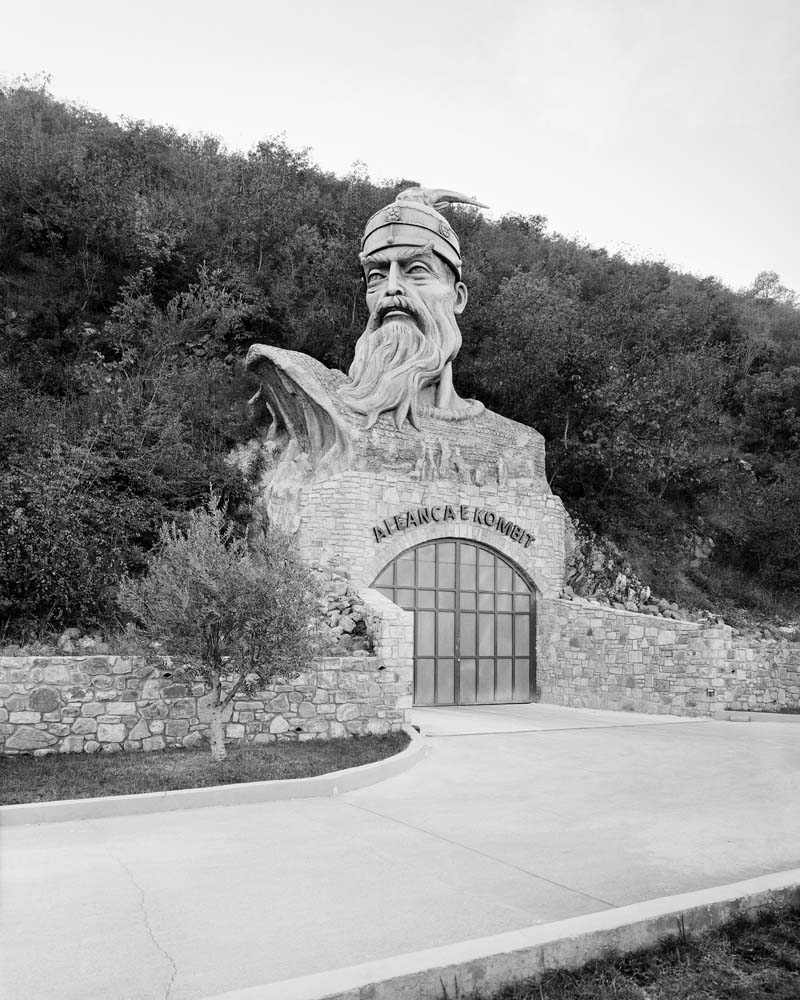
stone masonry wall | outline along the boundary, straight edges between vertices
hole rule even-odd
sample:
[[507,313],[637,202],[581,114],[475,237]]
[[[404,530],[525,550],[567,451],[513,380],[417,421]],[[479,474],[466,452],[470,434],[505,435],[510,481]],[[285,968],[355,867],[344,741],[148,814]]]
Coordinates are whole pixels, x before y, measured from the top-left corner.
[[[433,482],[395,482],[374,473],[349,471],[308,485],[302,493],[271,494],[265,503],[270,522],[297,534],[300,555],[311,565],[334,564],[345,567],[355,585],[367,588],[379,573],[399,553],[422,542],[450,536],[475,541],[499,550],[520,567],[543,595],[559,596],[563,585],[566,517],[561,499],[549,493],[539,492],[528,482],[484,482],[479,485],[441,478]],[[394,516],[404,517],[406,511],[435,506],[443,510],[449,505],[457,515],[455,519],[405,528],[378,543],[373,532],[373,525],[387,522],[394,527]],[[480,518],[484,510],[521,525],[536,538],[527,546],[476,520],[476,510]],[[461,519],[462,507],[468,516]]]
[[[99,750],[162,750],[166,747],[195,747],[206,739],[212,721],[208,695],[203,695],[203,686],[187,680],[178,667],[147,663],[143,657],[98,656],[0,656],[0,750],[5,753],[93,753]],[[315,659],[309,669],[290,681],[273,685],[253,698],[237,696],[227,708],[225,734],[230,743],[269,743],[275,740],[310,740],[393,732],[408,724],[413,690],[413,616],[376,591],[367,589],[357,595],[368,621],[376,655],[358,649],[352,656],[328,656]]]
[[696,716],[709,714],[717,710],[775,710],[785,707],[800,707],[800,644],[735,635],[728,625],[707,626],[696,623],[662,620],[651,616],[609,608],[588,601],[540,600],[537,624],[537,678],[542,701],[570,706]]
[[[6,754],[30,752],[95,752],[99,750],[156,750],[168,747],[196,747],[204,741],[210,725],[209,695],[203,696],[203,687],[183,681],[180,670],[148,665],[141,657],[100,656],[0,657],[0,744]],[[278,684],[252,698],[236,697],[226,711],[226,738],[233,743],[263,743],[286,739],[305,740],[361,734],[383,734],[401,729],[407,720],[411,699],[411,670],[389,666],[380,657],[358,656],[316,659],[311,669],[285,684]]]
[[[5,754],[28,753],[158,750],[167,747],[195,747],[203,742],[209,732],[211,717],[208,695],[203,695],[203,685],[190,683],[178,667],[148,664],[143,657],[65,655],[61,656],[0,656],[0,747]],[[358,595],[369,618],[375,650],[373,657],[360,650],[351,656],[331,656],[315,659],[308,670],[286,683],[276,683],[254,697],[236,696],[226,711],[226,738],[233,744],[330,738],[398,731],[409,721],[413,688],[413,617],[377,592],[368,589]]]

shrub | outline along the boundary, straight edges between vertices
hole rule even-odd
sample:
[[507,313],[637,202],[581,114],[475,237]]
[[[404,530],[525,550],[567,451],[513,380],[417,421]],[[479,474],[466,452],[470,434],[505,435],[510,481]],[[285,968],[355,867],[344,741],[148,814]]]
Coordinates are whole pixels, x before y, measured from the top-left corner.
[[277,677],[292,678],[306,665],[314,651],[312,619],[318,607],[317,587],[310,570],[299,561],[288,538],[274,530],[250,544],[233,536],[233,527],[226,522],[218,499],[212,496],[206,508],[191,512],[185,531],[172,524],[162,527],[159,543],[149,558],[147,576],[138,581],[124,579],[120,591],[120,603],[137,618],[151,638],[163,643],[166,652],[188,662],[188,675],[202,682],[211,695],[212,723],[212,757],[217,763],[225,758],[223,712],[238,693],[250,694]]

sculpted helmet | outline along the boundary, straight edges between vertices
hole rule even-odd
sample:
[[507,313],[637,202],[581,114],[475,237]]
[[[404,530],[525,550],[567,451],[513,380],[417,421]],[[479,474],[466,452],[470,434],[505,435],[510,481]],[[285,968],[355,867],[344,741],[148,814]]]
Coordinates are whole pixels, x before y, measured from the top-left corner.
[[409,247],[429,247],[451,267],[460,281],[462,263],[459,240],[449,223],[437,210],[454,203],[461,203],[483,208],[487,206],[458,192],[440,189],[409,188],[398,194],[394,202],[377,212],[367,222],[361,245],[360,258],[363,262],[366,257],[394,246]]

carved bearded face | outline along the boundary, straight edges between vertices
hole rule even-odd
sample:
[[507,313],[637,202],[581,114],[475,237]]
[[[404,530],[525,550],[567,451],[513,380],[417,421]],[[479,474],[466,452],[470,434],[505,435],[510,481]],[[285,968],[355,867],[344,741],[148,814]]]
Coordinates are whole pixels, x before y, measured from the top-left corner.
[[355,356],[349,372],[352,383],[339,391],[351,408],[367,416],[366,426],[371,427],[382,413],[392,411],[397,428],[401,427],[407,416],[415,428],[421,392],[438,382],[445,368],[457,354],[462,341],[455,317],[463,311],[467,300],[466,286],[455,278],[454,272],[428,247],[391,247],[363,259],[367,287],[366,300],[371,314],[366,328],[356,344]]

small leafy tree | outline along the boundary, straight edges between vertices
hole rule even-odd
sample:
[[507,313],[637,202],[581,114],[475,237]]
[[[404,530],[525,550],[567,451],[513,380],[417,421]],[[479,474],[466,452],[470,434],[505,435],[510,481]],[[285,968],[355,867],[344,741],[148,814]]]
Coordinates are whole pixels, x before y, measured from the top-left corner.
[[148,574],[141,580],[124,579],[120,589],[120,605],[136,617],[150,637],[162,643],[166,652],[187,662],[190,676],[204,683],[211,695],[211,751],[214,762],[225,760],[223,720],[225,709],[237,694],[251,695],[277,677],[295,677],[314,654],[313,618],[318,606],[317,586],[310,570],[299,561],[288,538],[274,529],[253,544],[233,537],[233,527],[226,522],[217,497],[212,496],[206,508],[191,512],[185,531],[172,524],[162,526],[159,542],[148,561]]

